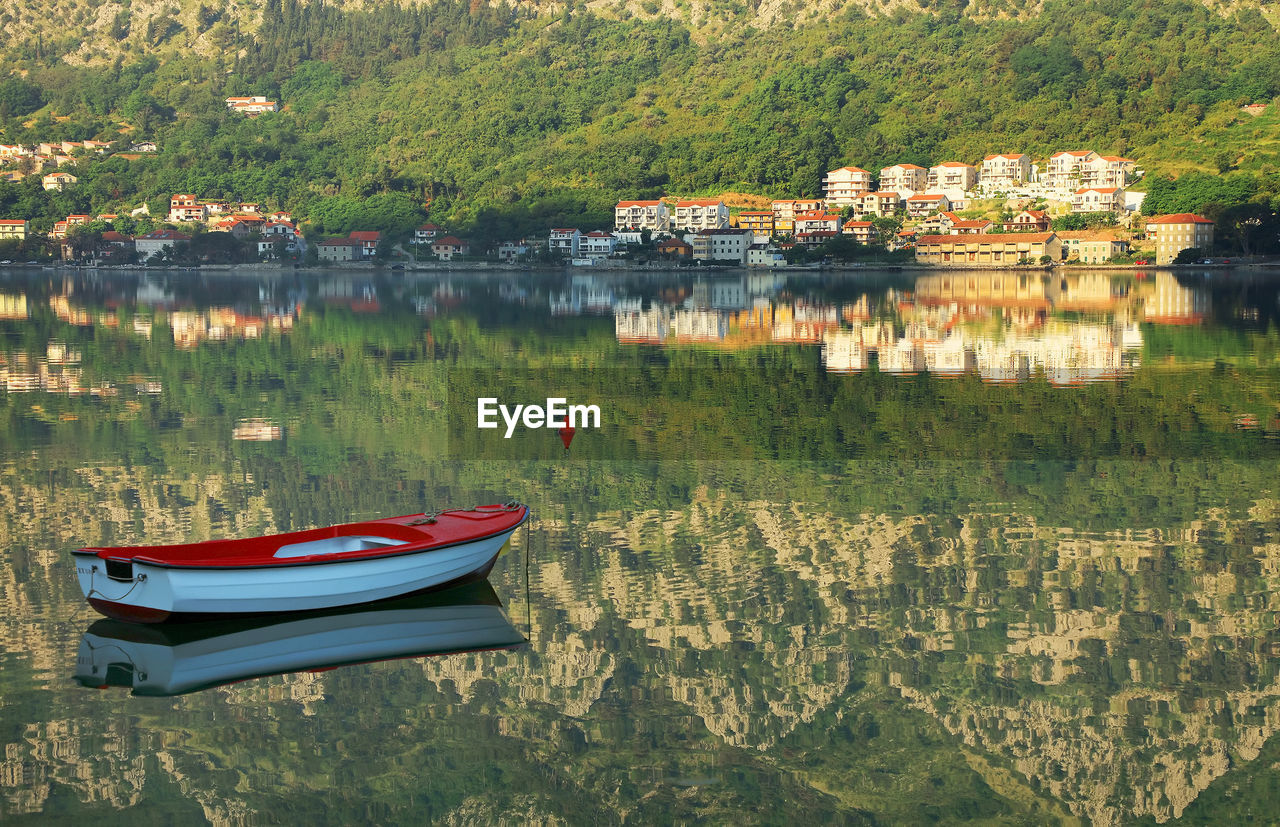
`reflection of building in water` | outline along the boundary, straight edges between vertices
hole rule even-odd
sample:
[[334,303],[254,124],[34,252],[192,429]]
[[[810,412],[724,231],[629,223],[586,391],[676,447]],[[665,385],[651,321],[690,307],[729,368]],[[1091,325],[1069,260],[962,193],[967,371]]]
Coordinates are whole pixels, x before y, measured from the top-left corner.
[[727,336],[729,327],[727,314],[712,310],[680,310],[675,313],[671,325],[671,330],[677,342],[698,342],[721,341]]
[[1143,300],[1143,317],[1145,321],[1163,324],[1197,324],[1203,320],[1211,308],[1208,294],[1182,285],[1172,274],[1161,272],[1156,274],[1154,279],[1142,282],[1135,290]]
[[736,310],[748,307],[746,284],[744,278],[729,280],[698,281],[693,284],[690,300],[692,307],[726,310]]
[[671,328],[670,314],[667,310],[655,307],[647,311],[620,311],[615,314],[615,335],[618,342],[626,344],[660,344],[666,340]]
[[822,354],[823,365],[827,371],[835,373],[844,373],[861,372],[867,368],[869,350],[864,345],[858,331],[838,331],[830,334],[824,339]]
[[12,295],[8,294],[0,294],[0,320],[23,320],[29,318],[29,308],[25,294]]
[[282,439],[282,430],[280,426],[268,420],[259,418],[239,420],[233,430],[233,439],[243,441],[272,441]]
[[804,343],[815,344],[822,341],[825,333],[839,328],[840,320],[839,308],[833,305],[823,304],[812,304],[798,301],[789,306],[783,305],[775,309],[771,338],[778,343]]
[[1126,350],[1122,343],[1133,338],[1126,328],[1095,324],[1059,323],[1036,335],[1007,335],[1001,339],[979,338],[972,341],[978,373],[986,380],[996,382],[1021,381],[1041,372],[1054,384],[1073,384],[1085,382],[1115,380],[1137,365],[1137,354]]
[[964,272],[964,273],[923,276],[916,281],[915,294],[917,302],[928,305],[953,304],[962,307],[979,307],[998,306],[1004,308],[1019,307],[1047,311],[1051,305],[1048,287],[1049,277],[1039,273]]
[[576,275],[570,281],[569,291],[550,295],[550,308],[553,315],[601,314],[610,312],[613,308],[615,299],[614,293],[611,287],[602,283],[593,275],[580,276]]
[[72,325],[81,326],[90,326],[94,323],[88,311],[82,308],[72,306],[66,296],[52,296],[49,300],[49,305],[58,319]]
[[903,338],[886,347],[877,348],[877,362],[880,372],[896,374],[914,374],[924,370],[926,366],[924,350],[921,343]]
[[923,341],[922,348],[926,369],[932,373],[948,375],[957,375],[977,370],[977,361],[976,354],[972,348],[968,347],[961,336],[950,336],[940,341],[936,340]]
[[194,347],[204,340],[223,341],[235,338],[242,339],[259,338],[267,323],[262,317],[240,315],[232,308],[213,308],[207,311],[174,311],[168,316],[175,344],[180,347]]
[[1124,297],[1124,291],[1115,289],[1110,274],[1095,272],[1085,272],[1051,276],[1048,281],[1048,293],[1054,309],[1064,311],[1105,311],[1114,309]]

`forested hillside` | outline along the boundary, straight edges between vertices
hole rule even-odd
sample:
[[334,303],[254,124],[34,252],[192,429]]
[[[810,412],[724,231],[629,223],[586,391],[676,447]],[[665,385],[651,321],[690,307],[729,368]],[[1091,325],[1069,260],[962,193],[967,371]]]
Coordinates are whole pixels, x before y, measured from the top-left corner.
[[[973,161],[990,152],[1023,151],[1039,158],[1068,147],[1134,156],[1147,171],[1176,175],[1191,170],[1268,174],[1280,169],[1280,143],[1274,106],[1256,118],[1239,107],[1280,95],[1280,48],[1274,28],[1256,7],[1240,6],[1228,13],[1180,0],[1049,2],[1009,18],[947,3],[870,15],[854,7],[799,23],[755,27],[747,6],[709,26],[654,12],[558,7],[554,13],[474,2],[349,7],[271,0],[260,11],[242,5],[192,16],[175,4],[168,36],[138,45],[132,22],[112,57],[83,67],[83,41],[13,33],[3,45],[8,78],[0,83],[0,143],[57,139],[155,139],[161,150],[153,156],[80,163],[78,187],[49,197],[34,183],[0,184],[0,212],[44,219],[160,201],[174,191],[258,201],[295,210],[327,232],[363,220],[371,198],[385,228],[411,225],[429,202],[431,217],[465,229],[482,217],[494,235],[545,227],[549,222],[604,220],[617,197],[733,191],[772,196],[815,194],[823,171],[850,162],[871,169],[897,162]],[[262,93],[282,101],[283,111],[250,119],[226,111],[224,96]],[[199,38],[218,40],[218,49],[197,48]],[[97,6],[95,22],[117,7]]]

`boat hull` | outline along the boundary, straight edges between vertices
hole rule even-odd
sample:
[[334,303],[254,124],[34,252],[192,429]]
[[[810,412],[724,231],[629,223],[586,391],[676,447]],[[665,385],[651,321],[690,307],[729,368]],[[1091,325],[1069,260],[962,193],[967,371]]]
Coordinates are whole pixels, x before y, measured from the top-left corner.
[[103,567],[94,558],[77,559],[77,577],[89,604],[106,616],[133,622],[150,623],[214,616],[310,611],[370,603],[450,586],[486,576],[517,527],[464,543],[412,553],[328,563],[246,568],[190,568],[155,565],[134,559],[131,579],[123,582],[108,578]]

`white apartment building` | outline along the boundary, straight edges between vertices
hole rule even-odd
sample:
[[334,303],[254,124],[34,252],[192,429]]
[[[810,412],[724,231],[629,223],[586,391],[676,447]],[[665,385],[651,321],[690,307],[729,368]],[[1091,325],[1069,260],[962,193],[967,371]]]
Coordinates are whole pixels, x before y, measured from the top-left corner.
[[980,179],[983,189],[992,192],[1015,187],[1028,183],[1031,178],[1031,165],[1029,156],[1022,153],[988,155],[984,158],[980,172]]
[[1120,212],[1124,210],[1125,194],[1124,189],[1117,187],[1083,187],[1076,190],[1072,197],[1072,213],[1100,212]]
[[672,227],[676,229],[695,231],[726,228],[729,226],[729,210],[721,199],[688,199],[677,202]]
[[931,192],[945,192],[954,199],[959,198],[962,194],[971,190],[976,184],[978,180],[978,172],[974,166],[958,162],[944,162],[929,169],[927,180],[927,189]]
[[550,231],[548,239],[548,249],[552,254],[564,257],[575,258],[579,256],[581,245],[582,234],[577,228],[555,228]]
[[905,198],[925,190],[927,185],[928,172],[926,168],[913,164],[897,164],[880,170],[880,191],[895,191]]
[[671,230],[671,217],[669,207],[660,200],[634,200],[630,201],[620,201],[615,208],[615,230],[648,230],[652,232]]
[[797,236],[804,233],[825,232],[839,233],[841,226],[841,216],[837,213],[831,213],[820,211],[814,211],[796,215],[794,221],[794,231]]
[[1082,185],[1082,167],[1098,158],[1097,154],[1089,149],[1084,151],[1067,151],[1056,153],[1050,157],[1043,182],[1048,189],[1070,193]]
[[618,245],[618,240],[614,235],[600,231],[594,231],[581,236],[578,254],[582,257],[595,259],[606,258],[614,252]]
[[823,189],[824,199],[828,207],[838,209],[854,204],[861,195],[872,190],[872,177],[869,171],[857,167],[847,166],[826,173],[823,180]]
[[1081,187],[1123,187],[1128,184],[1135,167],[1134,161],[1118,156],[1098,156],[1081,164],[1079,170]]

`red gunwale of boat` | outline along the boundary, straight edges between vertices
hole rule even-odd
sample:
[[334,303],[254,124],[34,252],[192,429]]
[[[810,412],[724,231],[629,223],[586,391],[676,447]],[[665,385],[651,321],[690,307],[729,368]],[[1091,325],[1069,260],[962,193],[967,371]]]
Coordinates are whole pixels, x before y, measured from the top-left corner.
[[[529,517],[527,506],[493,505],[445,511],[427,517],[417,514],[258,537],[161,546],[109,547],[88,547],[76,550],[73,554],[169,568],[257,568],[323,564],[389,557],[436,550],[480,540],[515,529]],[[274,556],[281,546],[339,537],[364,535],[404,541],[400,544],[377,548],[280,558]]]

